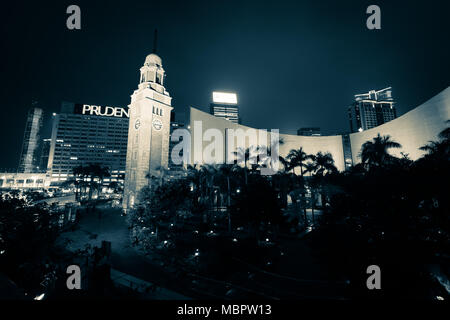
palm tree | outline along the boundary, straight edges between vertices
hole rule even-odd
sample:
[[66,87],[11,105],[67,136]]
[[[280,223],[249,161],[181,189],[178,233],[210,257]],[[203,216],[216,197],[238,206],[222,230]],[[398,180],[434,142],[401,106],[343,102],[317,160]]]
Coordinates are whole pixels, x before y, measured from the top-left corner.
[[76,199],[79,200],[80,194],[81,193],[83,188],[85,189],[87,184],[85,181],[88,175],[88,172],[86,167],[79,165],[81,166],[74,167],[72,170],[73,174],[75,178],[75,184],[74,182],[76,193]]
[[[427,152],[428,157],[444,159],[449,160],[450,152],[450,126],[442,131],[438,135],[440,139],[439,141],[429,141],[429,143],[419,148],[421,150]],[[450,120],[447,120],[446,123],[450,123]]]
[[433,154],[438,153],[441,148],[441,143],[436,141],[429,141],[428,144],[425,145],[419,148],[420,150],[424,151],[429,155]]
[[426,152],[426,154],[424,158],[429,159],[434,161],[438,161],[443,163],[449,161],[450,161],[450,139],[445,139],[440,138],[442,139],[438,141],[429,141],[429,143],[428,144],[421,147],[419,149]]
[[90,181],[89,186],[90,184],[89,193],[89,200],[90,200],[92,196],[92,192],[95,188],[97,191],[97,196],[98,196],[101,186],[102,188],[104,178],[108,177],[110,176],[109,169],[106,167],[101,166],[98,164],[89,164],[86,168],[86,170],[90,179]]
[[230,211],[231,203],[231,178],[233,174],[235,171],[235,166],[233,165],[228,164],[224,164],[219,167],[219,172],[224,178],[225,176],[227,187],[227,203],[228,223],[228,231],[231,235],[231,215]]
[[325,153],[319,152],[315,155],[309,157],[313,161],[312,163],[308,163],[306,167],[308,172],[314,173],[316,175],[320,176],[324,176],[329,173],[334,173],[338,171],[334,164],[334,160],[331,154],[332,153],[327,152]]
[[396,148],[401,148],[400,144],[392,140],[389,135],[383,136],[382,137],[379,133],[372,141],[368,141],[363,144],[361,149],[360,156],[362,162],[367,168],[382,167],[389,163],[393,157],[388,153],[389,149]]
[[[217,170],[215,166],[208,164],[200,166],[200,180],[202,185],[204,189],[203,193],[203,198],[204,204],[205,202],[210,210],[214,205],[214,179],[217,173]],[[203,218],[204,222],[207,223],[207,212],[205,212]]]
[[73,175],[75,176],[76,186],[77,193],[79,187],[80,191],[84,188],[85,192],[87,187],[89,187],[89,201],[92,197],[92,192],[95,188],[98,194],[101,187],[103,183],[104,178],[111,176],[107,167],[103,167],[97,164],[90,164],[86,166],[78,166],[72,169]]
[[[291,169],[290,161],[286,158],[280,155],[278,156],[278,160],[282,165],[282,169],[278,168],[278,172],[273,171],[272,152],[271,146],[267,148],[267,153],[261,157],[261,161],[266,168],[270,168],[274,174],[270,180],[271,186],[277,185],[280,195],[280,199],[284,208],[287,204],[287,197],[289,190],[289,183],[291,179],[288,173]],[[284,140],[280,139],[280,144],[284,144]]]
[[280,155],[279,157],[279,161],[282,165],[282,169],[281,171],[285,173],[290,171],[291,170],[290,161],[286,158]]
[[[296,167],[300,167],[300,175],[303,179],[303,169],[305,166],[305,162],[309,159],[311,159],[311,155],[306,154],[301,146],[299,149],[292,149],[286,157],[289,162],[289,168],[293,170],[294,176],[295,174],[295,169]],[[300,188],[302,190],[301,193],[301,201],[304,201],[305,197],[304,186],[303,184]],[[307,207],[303,206],[303,211],[305,222],[307,221],[307,215],[306,208]]]
[[302,147],[298,148],[300,149],[292,149],[286,157],[290,164],[290,167],[293,171],[295,175],[295,169],[296,167],[300,167],[300,175],[303,176],[303,169],[306,161],[311,158],[311,156],[305,153]]
[[[264,148],[259,147],[258,150],[259,151],[258,156],[258,160],[262,163],[261,167],[269,168],[272,169],[272,172],[275,173],[273,169],[274,165],[272,157],[272,146],[268,146],[265,151],[266,152],[263,152]],[[290,163],[288,159],[283,157],[279,154],[278,155],[278,160],[283,166],[283,171],[286,172],[290,170]],[[284,139],[280,138],[279,141],[279,145],[283,145],[285,143]]]
[[305,169],[304,174],[310,173],[310,177],[311,175],[312,177],[316,170],[316,166],[315,163],[311,162],[307,162],[305,165]]
[[319,152],[317,154],[310,157],[313,162],[308,162],[305,166],[306,170],[304,171],[310,173],[311,178],[309,181],[309,185],[311,192],[311,203],[312,217],[313,225],[315,219],[314,214],[316,199],[316,192],[319,191],[319,197],[323,198],[321,191],[321,178],[330,173],[334,173],[338,171],[334,164],[333,156],[328,152],[325,153]]
[[[440,132],[439,134],[439,138],[443,139],[444,140],[450,140],[450,127],[447,127],[447,128]],[[447,119],[446,124],[450,124],[450,120],[448,120]]]
[[193,201],[194,207],[198,208],[199,202],[199,198],[201,197],[202,187],[202,179],[200,171],[197,164],[193,164],[195,165],[188,165],[186,169],[187,171],[187,180],[190,184],[191,190],[192,193],[193,191]]
[[233,155],[236,155],[238,163],[244,162],[244,171],[245,183],[247,186],[248,182],[248,162],[251,160],[255,160],[257,157],[255,148],[252,146],[250,147],[245,149],[240,147],[235,151],[234,150]]

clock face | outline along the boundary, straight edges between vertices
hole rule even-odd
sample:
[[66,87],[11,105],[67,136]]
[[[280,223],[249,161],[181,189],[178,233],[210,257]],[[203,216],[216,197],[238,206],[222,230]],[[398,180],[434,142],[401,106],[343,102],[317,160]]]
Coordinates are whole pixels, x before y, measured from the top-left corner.
[[158,131],[162,129],[163,125],[161,121],[162,120],[156,119],[153,120],[153,125],[154,129]]
[[138,130],[141,124],[139,119],[136,120],[134,125],[136,130]]

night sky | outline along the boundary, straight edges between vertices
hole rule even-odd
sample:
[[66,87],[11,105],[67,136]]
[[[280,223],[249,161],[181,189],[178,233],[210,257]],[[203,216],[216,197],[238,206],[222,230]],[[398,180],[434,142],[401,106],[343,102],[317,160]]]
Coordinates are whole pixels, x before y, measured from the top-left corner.
[[[346,108],[355,94],[391,86],[399,114],[404,114],[449,86],[450,57],[449,53],[450,15],[449,1],[352,1],[193,1],[127,1],[36,1],[32,3],[2,4],[1,33],[2,38],[0,144],[1,151],[0,168],[17,168],[26,114],[32,99],[37,99],[49,117],[59,110],[61,100],[100,105],[127,106],[139,79],[139,69],[152,49],[154,28],[159,28],[158,51],[166,71],[166,88],[171,94],[176,112],[185,112],[190,105],[207,111],[213,90],[237,91],[243,124],[261,128],[277,128],[286,133],[295,133],[298,127],[319,126],[327,133],[349,130]],[[80,5],[82,29],[73,31],[66,29],[66,7],[72,4]],[[381,7],[381,30],[367,30],[366,25],[366,7],[375,3]],[[51,134],[47,125],[46,136]]]

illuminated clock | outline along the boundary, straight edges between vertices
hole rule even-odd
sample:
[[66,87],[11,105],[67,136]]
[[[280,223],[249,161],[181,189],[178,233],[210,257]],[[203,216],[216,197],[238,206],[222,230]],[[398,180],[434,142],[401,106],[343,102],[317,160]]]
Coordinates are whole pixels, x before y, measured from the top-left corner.
[[139,119],[136,120],[134,125],[136,130],[138,130],[141,124]]
[[153,120],[153,125],[154,129],[158,131],[162,129],[163,125],[161,121],[162,120],[156,119]]

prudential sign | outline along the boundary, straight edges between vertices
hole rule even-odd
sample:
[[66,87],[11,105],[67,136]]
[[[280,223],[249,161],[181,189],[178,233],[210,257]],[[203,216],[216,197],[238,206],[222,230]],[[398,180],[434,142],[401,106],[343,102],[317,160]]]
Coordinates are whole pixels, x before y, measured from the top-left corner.
[[83,104],[84,105],[76,105],[75,108],[75,113],[86,115],[104,116],[109,117],[124,117],[129,118],[129,110],[126,109],[121,107],[100,106]]

